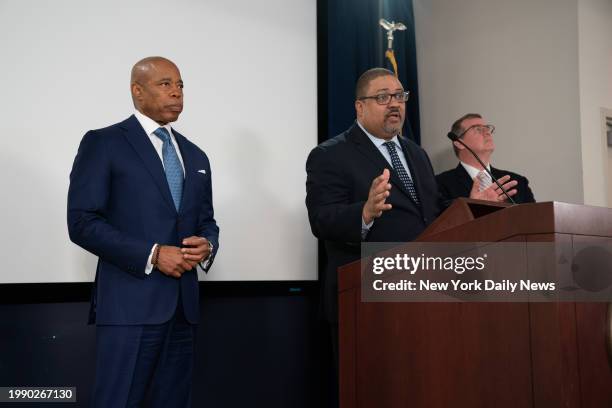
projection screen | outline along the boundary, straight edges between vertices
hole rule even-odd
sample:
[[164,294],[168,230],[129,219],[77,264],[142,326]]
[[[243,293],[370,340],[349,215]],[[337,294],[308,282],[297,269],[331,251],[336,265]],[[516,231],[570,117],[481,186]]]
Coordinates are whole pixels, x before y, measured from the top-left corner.
[[0,47],[3,61],[0,70],[6,92],[0,102],[1,120],[2,223],[0,283],[65,282],[92,282],[97,258],[69,242],[66,224],[66,201],[70,169],[80,141],[86,131],[119,122],[134,112],[129,90],[130,66],[145,56],[162,55],[178,64],[185,84],[185,109],[174,127],[203,149],[211,159],[215,216],[220,227],[220,250],[211,272],[200,279],[225,281],[262,280],[316,280],[316,241],[310,232],[304,203],[305,161],[308,153],[317,143],[316,68],[316,2],[309,0],[269,0],[187,1],[164,2],[153,0],[91,2],[74,0],[45,2],[29,0],[0,0]]

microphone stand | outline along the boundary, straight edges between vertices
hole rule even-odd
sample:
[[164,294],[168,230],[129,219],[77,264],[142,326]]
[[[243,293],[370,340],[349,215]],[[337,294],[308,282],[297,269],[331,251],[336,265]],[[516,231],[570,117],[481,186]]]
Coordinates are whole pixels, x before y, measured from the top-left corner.
[[447,135],[450,140],[458,142],[462,145],[472,154],[495,183],[502,191],[504,194],[512,204],[517,204],[515,202],[504,188],[492,174],[476,153],[468,146],[455,134],[451,132]]

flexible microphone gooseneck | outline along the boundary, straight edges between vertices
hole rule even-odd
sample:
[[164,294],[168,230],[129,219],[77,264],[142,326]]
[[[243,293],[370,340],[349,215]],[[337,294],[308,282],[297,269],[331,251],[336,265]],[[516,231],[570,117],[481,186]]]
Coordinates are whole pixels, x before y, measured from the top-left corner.
[[460,143],[462,145],[473,155],[483,168],[490,176],[496,184],[502,191],[512,204],[517,204],[515,202],[504,188],[492,174],[476,153],[468,146],[453,132],[448,132],[447,136],[451,141]]

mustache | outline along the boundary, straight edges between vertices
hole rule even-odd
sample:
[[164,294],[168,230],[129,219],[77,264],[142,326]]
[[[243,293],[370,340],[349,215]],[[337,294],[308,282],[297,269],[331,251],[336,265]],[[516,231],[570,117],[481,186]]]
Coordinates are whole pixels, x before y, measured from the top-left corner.
[[392,115],[395,114],[396,114],[401,117],[401,113],[399,108],[395,107],[393,108],[389,108],[385,114],[385,118],[387,118]]

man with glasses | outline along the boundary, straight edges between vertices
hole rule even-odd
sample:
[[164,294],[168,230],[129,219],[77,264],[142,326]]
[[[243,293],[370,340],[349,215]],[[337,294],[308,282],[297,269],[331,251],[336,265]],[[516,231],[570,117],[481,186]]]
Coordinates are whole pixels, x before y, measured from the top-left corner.
[[[326,265],[320,280],[322,284],[322,311],[330,326],[335,363],[338,357],[337,268],[360,258],[360,245],[362,241],[377,242],[406,242],[414,240],[440,213],[445,203],[441,200],[431,163],[425,151],[419,146],[401,135],[405,114],[405,104],[410,95],[391,71],[381,68],[374,68],[363,73],[356,85],[355,107],[357,120],[348,130],[314,148],[307,159],[306,203],[310,224],[314,235],[325,242]],[[473,198],[502,200],[494,187],[474,192]],[[511,189],[515,183],[510,182],[505,186]],[[510,179],[506,176],[500,182],[505,183]]]
[[[504,170],[496,169],[490,165],[490,160],[495,148],[492,136],[495,130],[494,126],[486,123],[480,114],[470,113],[459,118],[452,126],[451,131],[477,154],[496,179],[508,176],[516,182],[515,193],[512,198],[517,203],[523,203],[536,202],[527,179],[519,174]],[[453,146],[454,151],[460,162],[456,168],[446,171],[436,176],[440,192],[445,200],[449,202],[459,197],[468,197],[474,192],[481,191],[488,188],[494,183],[489,174],[484,170],[482,166],[464,146],[455,140]]]

